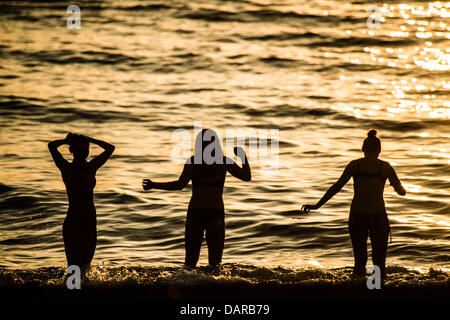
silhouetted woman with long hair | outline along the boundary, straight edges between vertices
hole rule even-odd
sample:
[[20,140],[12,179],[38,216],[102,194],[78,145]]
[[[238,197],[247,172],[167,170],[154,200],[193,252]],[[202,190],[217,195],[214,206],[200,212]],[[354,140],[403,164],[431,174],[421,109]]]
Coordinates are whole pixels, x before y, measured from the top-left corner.
[[[82,135],[69,133],[65,139],[52,141],[48,145],[51,154],[56,165],[61,172],[63,182],[65,183],[69,204],[68,212],[63,225],[63,235],[66,257],[68,266],[77,265],[80,269],[83,277],[88,269],[93,258],[96,246],[96,211],[93,199],[93,192],[96,182],[95,176],[98,169],[109,159],[115,148],[114,146],[106,142],[87,137]],[[94,143],[104,149],[102,153],[88,162],[89,148],[89,143]],[[73,154],[73,161],[69,162],[63,158],[57,147],[68,143],[70,152]]]
[[319,202],[315,205],[305,205],[301,208],[305,213],[318,209],[342,189],[352,176],[354,180],[354,197],[351,204],[350,215],[348,224],[354,255],[354,277],[362,277],[366,275],[367,252],[367,240],[370,235],[372,250],[372,258],[373,264],[379,267],[381,272],[382,278],[385,278],[385,266],[386,254],[390,228],[383,197],[384,188],[386,179],[389,179],[390,183],[399,195],[405,195],[406,193],[400,182],[394,169],[388,162],[378,159],[381,149],[381,142],[377,135],[376,130],[370,130],[367,137],[364,141],[362,148],[365,157],[350,162],[346,167],[342,175],[336,183],[331,186]]
[[218,266],[221,262],[225,237],[223,191],[224,184],[227,172],[239,179],[246,181],[251,181],[251,172],[249,164],[243,149],[239,147],[234,147],[234,152],[241,159],[242,169],[231,159],[223,156],[221,145],[217,135],[213,130],[203,129],[196,137],[194,155],[187,160],[179,179],[171,182],[162,183],[154,182],[148,179],[143,180],[143,190],[157,189],[168,190],[182,190],[192,179],[192,196],[189,203],[185,229],[185,267],[190,268],[195,267],[198,261],[204,234],[205,232],[208,249],[209,266]]

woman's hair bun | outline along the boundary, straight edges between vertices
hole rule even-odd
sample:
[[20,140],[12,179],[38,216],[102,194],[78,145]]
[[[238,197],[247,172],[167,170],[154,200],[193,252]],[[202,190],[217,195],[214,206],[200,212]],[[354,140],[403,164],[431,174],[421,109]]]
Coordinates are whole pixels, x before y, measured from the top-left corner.
[[376,137],[377,133],[378,132],[374,129],[372,129],[368,131],[367,136],[370,137]]

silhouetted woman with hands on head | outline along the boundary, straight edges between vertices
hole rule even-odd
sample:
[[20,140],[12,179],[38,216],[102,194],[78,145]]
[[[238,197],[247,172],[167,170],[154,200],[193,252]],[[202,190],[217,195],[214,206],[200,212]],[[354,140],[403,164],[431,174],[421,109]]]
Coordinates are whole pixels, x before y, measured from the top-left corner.
[[227,172],[239,179],[245,181],[251,181],[251,171],[247,158],[243,149],[239,147],[234,147],[234,153],[241,159],[242,167],[240,167],[230,158],[223,156],[222,149],[217,134],[212,130],[204,129],[196,136],[194,156],[188,158],[178,180],[162,183],[154,182],[148,179],[143,180],[143,190],[157,189],[168,190],[182,190],[192,179],[192,196],[189,203],[185,229],[185,267],[190,268],[195,267],[198,261],[205,230],[208,249],[209,265],[214,267],[220,265],[224,246],[225,233],[224,218],[223,188]]
[[365,276],[366,272],[367,254],[367,239],[370,234],[372,250],[372,258],[374,265],[379,267],[383,278],[385,278],[385,264],[387,247],[390,228],[383,197],[384,188],[386,179],[389,179],[391,184],[399,195],[405,195],[406,193],[400,182],[394,169],[388,162],[378,159],[381,149],[381,142],[377,135],[376,130],[370,130],[367,137],[364,141],[362,148],[365,157],[350,162],[337,182],[331,186],[319,202],[314,205],[304,205],[301,210],[305,213],[318,209],[342,189],[352,176],[354,180],[354,197],[351,204],[349,223],[349,230],[353,248],[355,264],[354,269],[354,277],[360,277]]
[[[109,159],[115,148],[114,146],[106,142],[88,137],[78,134],[68,133],[65,139],[52,141],[48,145],[49,150],[56,165],[61,172],[62,178],[65,184],[69,202],[69,208],[63,226],[63,235],[65,251],[68,265],[76,265],[80,268],[83,278],[88,269],[93,258],[96,246],[96,212],[93,197],[93,192],[96,182],[95,176],[98,169]],[[105,150],[102,153],[90,161],[86,160],[89,154],[89,144],[93,142]],[[73,154],[73,161],[69,162],[64,158],[58,150],[58,147],[68,143],[70,152]]]

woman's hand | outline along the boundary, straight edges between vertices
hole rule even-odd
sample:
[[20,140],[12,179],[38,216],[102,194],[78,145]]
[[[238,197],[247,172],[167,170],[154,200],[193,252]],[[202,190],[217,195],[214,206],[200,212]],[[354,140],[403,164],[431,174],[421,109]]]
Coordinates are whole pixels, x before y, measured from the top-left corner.
[[307,214],[311,211],[309,210],[316,210],[320,208],[316,205],[303,205],[301,209],[301,213]]
[[149,179],[143,179],[142,184],[144,190],[149,190],[153,188],[154,183]]
[[241,158],[241,159],[245,157],[245,152],[243,148],[241,147],[234,147],[234,152],[237,157]]
[[64,140],[66,142],[64,143],[70,144],[71,141],[73,136],[73,133],[69,132],[66,136]]

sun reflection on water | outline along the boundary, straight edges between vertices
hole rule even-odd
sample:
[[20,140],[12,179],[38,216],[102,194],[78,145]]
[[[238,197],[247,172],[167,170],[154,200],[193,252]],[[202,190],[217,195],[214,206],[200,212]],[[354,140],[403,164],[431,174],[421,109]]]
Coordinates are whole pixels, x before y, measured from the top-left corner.
[[[393,119],[417,118],[444,119],[450,119],[450,104],[445,98],[450,85],[448,80],[437,79],[440,72],[448,72],[450,68],[450,51],[446,42],[450,37],[450,27],[447,21],[449,14],[450,3],[434,2],[426,5],[420,4],[385,4],[379,9],[385,19],[382,23],[380,29],[352,30],[352,34],[361,32],[365,37],[369,36],[375,39],[385,39],[393,45],[382,45],[377,42],[372,46],[367,46],[363,48],[365,54],[352,57],[347,60],[350,64],[357,66],[373,66],[375,71],[382,67],[388,74],[393,73],[401,74],[401,80],[388,81],[390,77],[370,77],[365,79],[363,84],[359,83],[355,85],[357,92],[366,92],[373,89],[385,93],[386,98],[384,104],[360,105],[334,105],[333,109],[351,113],[355,118],[387,117]],[[340,75],[340,80],[346,80],[345,75]],[[413,45],[408,45],[410,41]],[[429,74],[425,72],[434,72]]]

